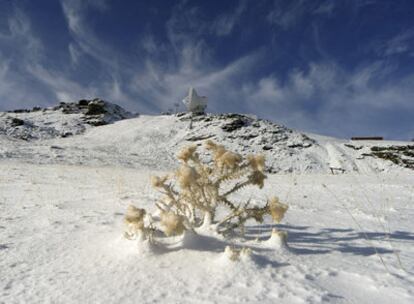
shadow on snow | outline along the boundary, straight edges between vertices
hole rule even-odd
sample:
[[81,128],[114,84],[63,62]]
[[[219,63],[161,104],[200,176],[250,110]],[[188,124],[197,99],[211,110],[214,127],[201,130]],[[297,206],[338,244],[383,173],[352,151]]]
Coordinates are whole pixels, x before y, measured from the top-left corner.
[[268,239],[273,228],[281,229],[288,232],[288,239],[289,249],[292,253],[299,254],[324,254],[336,251],[346,253],[363,256],[370,256],[377,253],[382,254],[393,253],[393,250],[380,246],[379,242],[387,246],[387,242],[407,242],[414,243],[414,234],[406,231],[395,231],[391,233],[367,232],[358,232],[353,229],[327,228],[317,229],[307,226],[281,225],[273,225],[251,226],[246,227],[245,239],[250,240],[258,239],[262,241]]

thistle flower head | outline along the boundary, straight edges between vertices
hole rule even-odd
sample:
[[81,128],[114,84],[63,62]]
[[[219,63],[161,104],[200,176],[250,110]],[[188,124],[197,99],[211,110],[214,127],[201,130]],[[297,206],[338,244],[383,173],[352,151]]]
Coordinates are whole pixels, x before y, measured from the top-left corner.
[[228,151],[225,151],[217,160],[217,164],[219,168],[224,168],[233,169],[237,167],[239,165],[242,160],[242,158],[239,154]]
[[193,158],[197,147],[196,145],[192,145],[184,148],[178,153],[177,158],[181,160],[185,163],[189,162],[187,161]]
[[144,218],[146,213],[145,209],[138,208],[132,205],[127,206],[127,210],[125,216],[125,220],[132,221],[142,221]]
[[269,212],[271,216],[276,223],[278,223],[283,219],[284,215],[288,209],[288,205],[281,203],[277,197],[272,197],[269,201]]
[[161,221],[161,225],[163,226],[164,233],[168,236],[176,235],[180,235],[184,232],[185,228],[184,223],[184,217],[176,214],[172,212],[162,212],[160,217]]
[[163,186],[167,180],[168,179],[168,175],[166,175],[161,177],[157,176],[152,176],[151,178],[151,182],[153,186],[154,187],[158,188]]
[[219,145],[210,140],[207,140],[205,144],[206,149],[212,151],[214,157],[214,161],[217,163],[220,158],[223,154],[227,152],[227,150],[221,145]]
[[264,179],[265,181],[266,176],[263,172],[259,171],[254,171],[249,177],[250,180],[252,185],[257,185],[260,189],[263,188],[264,184]]
[[208,150],[212,150],[216,149],[217,145],[216,143],[215,143],[211,140],[207,140],[205,143],[205,148]]
[[129,232],[134,233],[135,233],[139,230],[142,230],[144,227],[144,218],[146,214],[146,213],[145,209],[141,209],[136,207],[132,205],[129,205],[126,212],[125,216],[124,221],[128,228]]
[[247,156],[247,159],[249,164],[254,171],[258,171],[263,172],[265,168],[265,159],[264,155],[258,154],[260,155],[251,155]]
[[192,167],[185,165],[183,165],[177,170],[176,175],[179,184],[182,189],[185,189],[189,187],[194,181],[198,179],[199,175],[196,170]]

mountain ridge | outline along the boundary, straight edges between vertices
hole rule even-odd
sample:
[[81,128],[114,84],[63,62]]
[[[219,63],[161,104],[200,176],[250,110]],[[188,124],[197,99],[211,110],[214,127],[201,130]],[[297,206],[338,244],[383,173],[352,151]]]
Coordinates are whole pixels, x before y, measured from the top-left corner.
[[321,136],[293,130],[279,124],[250,115],[233,113],[194,115],[190,113],[182,113],[150,116],[133,114],[114,104],[98,99],[80,101],[73,103],[61,103],[57,106],[43,109],[19,110],[0,113],[0,158],[42,163],[59,163],[108,166],[117,165],[136,168],[143,167],[161,170],[168,170],[177,166],[175,156],[182,147],[191,144],[201,145],[207,139],[213,140],[242,155],[262,153],[266,156],[267,173],[333,173],[356,172],[380,172],[397,169],[414,168],[414,146],[406,142],[372,141],[353,141]]

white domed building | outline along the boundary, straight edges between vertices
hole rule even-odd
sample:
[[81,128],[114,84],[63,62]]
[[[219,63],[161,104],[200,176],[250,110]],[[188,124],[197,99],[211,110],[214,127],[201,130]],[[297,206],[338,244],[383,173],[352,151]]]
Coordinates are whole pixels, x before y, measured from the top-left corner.
[[190,87],[188,94],[182,101],[185,105],[188,111],[194,113],[205,113],[205,108],[206,110],[208,98],[205,96],[198,96],[197,92],[196,91],[193,87]]

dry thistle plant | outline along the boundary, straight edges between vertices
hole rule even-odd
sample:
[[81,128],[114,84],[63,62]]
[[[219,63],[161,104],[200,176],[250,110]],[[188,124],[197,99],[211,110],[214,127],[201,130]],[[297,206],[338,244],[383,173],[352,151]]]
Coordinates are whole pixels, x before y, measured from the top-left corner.
[[[152,185],[162,194],[162,198],[155,203],[160,212],[160,228],[166,236],[179,235],[186,230],[194,230],[202,226],[212,228],[219,233],[229,235],[238,229],[243,232],[245,223],[250,219],[262,223],[266,215],[271,216],[275,222],[279,223],[287,210],[288,206],[280,202],[277,197],[272,197],[263,207],[251,206],[250,200],[242,202],[236,202],[230,199],[231,195],[247,186],[255,186],[263,188],[266,177],[264,172],[265,166],[265,159],[263,155],[250,155],[245,159],[239,154],[226,150],[225,147],[208,140],[204,146],[211,156],[212,162],[204,162],[200,158],[195,145],[189,146],[180,151],[177,157],[180,162],[179,168],[173,173],[163,176],[152,176]],[[144,226],[144,218],[147,213],[144,209],[130,207],[125,218],[128,227],[127,233],[132,234],[138,231],[152,231]],[[222,218],[217,218],[217,209],[220,205],[227,211]]]
[[131,205],[127,207],[127,211],[125,215],[124,222],[126,227],[125,232],[125,234],[124,234],[126,238],[131,238],[135,235],[139,233],[137,232],[143,231],[145,225],[144,222],[144,218],[146,214],[146,213],[145,209],[136,208],[136,207]]

